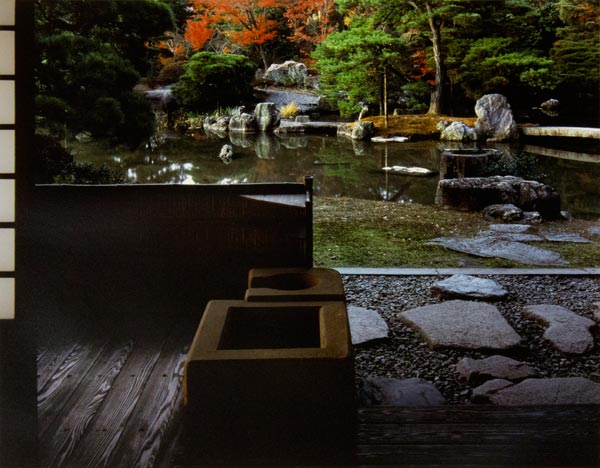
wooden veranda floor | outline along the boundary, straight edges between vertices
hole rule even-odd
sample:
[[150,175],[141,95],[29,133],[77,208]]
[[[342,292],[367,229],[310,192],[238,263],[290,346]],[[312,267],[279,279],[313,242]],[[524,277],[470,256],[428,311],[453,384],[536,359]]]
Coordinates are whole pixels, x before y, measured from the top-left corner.
[[[142,329],[127,325],[125,316],[117,328],[123,332],[106,334],[106,330],[89,328],[88,332],[71,335],[42,330],[38,355],[38,404],[40,447],[40,466],[77,468],[103,466],[113,468],[207,466],[202,457],[191,458],[182,447],[181,380],[184,360],[194,329],[184,322],[168,327],[161,323],[147,323]],[[492,467],[509,466],[600,467],[600,407],[503,408],[484,406],[449,406],[441,408],[360,408],[356,450],[351,462],[345,457],[343,463],[362,466]],[[321,466],[318,459],[311,466]]]

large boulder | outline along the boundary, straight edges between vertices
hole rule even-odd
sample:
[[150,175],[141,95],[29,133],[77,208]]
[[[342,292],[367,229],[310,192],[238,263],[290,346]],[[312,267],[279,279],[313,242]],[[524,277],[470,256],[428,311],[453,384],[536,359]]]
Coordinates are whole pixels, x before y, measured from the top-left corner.
[[440,392],[432,383],[420,378],[398,379],[385,377],[371,376],[364,380],[359,393],[359,398],[361,406],[388,406],[411,407],[437,406],[446,404],[446,400]]
[[443,129],[441,133],[440,139],[446,141],[475,141],[478,139],[475,130],[462,122],[456,121],[450,124]]
[[545,184],[512,176],[493,176],[456,179],[444,179],[439,181],[436,196],[436,204],[471,211],[480,211],[489,205],[504,204],[512,204],[524,211],[538,211],[544,219],[561,219],[560,196],[554,188]]
[[503,95],[497,94],[488,94],[480,98],[476,103],[475,108],[475,112],[478,118],[475,124],[475,130],[480,139],[490,139],[494,141],[498,141],[513,140],[517,139],[519,134],[517,125],[515,121],[509,104],[507,100]]
[[271,132],[278,128],[280,124],[280,114],[274,102],[266,102],[257,104],[253,114],[256,121],[259,132]]
[[272,64],[267,70],[264,75],[264,78],[271,80],[279,84],[286,86],[296,85],[297,86],[304,86],[307,75],[307,67],[302,63],[291,61],[287,61],[282,64]]
[[221,137],[225,136],[229,128],[230,116],[222,116],[216,119],[212,117],[208,117],[204,120],[203,125],[205,132],[215,134]]
[[240,113],[242,114],[233,115],[229,122],[229,132],[246,134],[251,133],[256,133],[258,128],[256,120],[254,116],[250,114],[246,113]]
[[370,140],[374,135],[375,129],[373,121],[358,121],[351,124],[343,124],[338,126],[337,133],[338,136],[348,137],[354,140],[359,140],[363,141]]

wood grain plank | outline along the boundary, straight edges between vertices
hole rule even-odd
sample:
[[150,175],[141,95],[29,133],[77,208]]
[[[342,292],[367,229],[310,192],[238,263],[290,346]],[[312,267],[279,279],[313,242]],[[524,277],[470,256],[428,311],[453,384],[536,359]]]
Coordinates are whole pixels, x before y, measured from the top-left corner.
[[111,343],[106,346],[104,351],[91,368],[86,377],[80,384],[77,390],[54,424],[50,426],[46,434],[40,438],[40,467],[62,467],[69,458],[101,406],[112,386],[114,381],[121,371],[133,349],[133,341],[127,342]]
[[178,464],[177,461],[182,458],[180,452],[179,441],[182,434],[183,428],[184,409],[183,404],[183,386],[181,386],[177,395],[173,413],[163,437],[160,449],[156,457],[153,468],[172,468]]
[[577,444],[592,445],[600,442],[600,426],[593,424],[579,424],[575,423],[563,424],[461,424],[455,423],[449,424],[435,423],[433,424],[411,424],[407,425],[387,424],[381,424],[359,427],[358,438],[362,444],[425,445],[431,445],[433,441],[440,444],[446,444],[467,445],[471,444],[494,445],[501,445],[518,444],[525,440],[529,444],[563,444],[569,441]]
[[446,423],[512,423],[560,422],[564,423],[573,422],[579,423],[583,422],[600,423],[600,405],[565,405],[515,407],[505,406],[479,405],[462,405],[461,406],[427,407],[410,408],[406,407],[381,407],[359,408],[358,413],[358,419],[361,424],[393,423],[398,424],[416,424],[420,422],[431,423],[437,422]]
[[109,464],[113,468],[146,468],[154,466],[156,458],[161,446],[162,440],[172,415],[176,409],[177,398],[182,384],[184,364],[192,337],[178,327],[166,342],[162,350],[158,361],[139,400],[136,411],[131,417]]
[[484,467],[491,465],[500,466],[537,467],[598,467],[600,462],[600,453],[597,445],[528,445],[526,440],[519,444],[489,446],[484,444],[468,445],[447,445],[437,444],[412,446],[408,445],[358,445],[357,450],[358,465],[390,465],[401,466],[408,465],[433,466],[437,465],[463,467],[469,466]]
[[38,392],[37,400],[38,412],[38,434],[44,435],[54,420],[61,412],[70,398],[86,375],[88,371],[101,353],[105,344],[105,340],[94,340],[84,344],[77,344]]
[[124,367],[115,381],[100,410],[73,453],[72,457],[63,466],[72,468],[109,466],[109,461],[114,449],[117,445],[129,418],[134,410],[151,373],[159,357],[166,333],[162,327],[153,327],[149,334],[136,339],[133,351]]
[[36,358],[37,370],[37,388],[38,392],[46,385],[52,376],[63,363],[68,356],[72,353],[77,343],[70,342],[72,343],[66,343],[60,346],[49,347],[42,350],[39,350]]

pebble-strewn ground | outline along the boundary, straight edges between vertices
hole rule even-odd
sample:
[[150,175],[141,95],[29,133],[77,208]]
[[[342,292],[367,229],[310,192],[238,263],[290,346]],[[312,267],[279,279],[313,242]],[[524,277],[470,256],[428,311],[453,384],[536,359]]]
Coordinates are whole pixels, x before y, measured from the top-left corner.
[[[389,339],[355,347],[355,359],[358,385],[367,376],[374,375],[398,378],[420,377],[434,383],[450,404],[469,403],[471,387],[460,381],[455,366],[462,357],[483,358],[490,354],[465,350],[431,350],[418,334],[397,319],[398,313],[420,306],[442,302],[428,290],[432,284],[446,277],[420,276],[358,276],[348,275],[343,277],[348,304],[370,308],[380,313],[390,328]],[[520,313],[522,306],[547,303],[563,306],[585,317],[592,318],[593,303],[600,301],[600,277],[588,277],[498,275],[491,276],[480,275],[497,281],[509,291],[508,298],[494,303],[515,330],[526,339],[527,347],[510,356],[533,366],[539,373],[539,377],[585,377],[600,383],[600,331],[595,327],[595,346],[591,352],[581,356],[566,355],[554,349],[542,337],[545,328]]]

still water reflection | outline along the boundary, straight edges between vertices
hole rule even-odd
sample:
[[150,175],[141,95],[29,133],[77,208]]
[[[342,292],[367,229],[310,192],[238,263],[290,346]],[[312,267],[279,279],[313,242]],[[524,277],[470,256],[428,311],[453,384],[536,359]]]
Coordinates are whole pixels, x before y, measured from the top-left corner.
[[[97,166],[105,164],[122,172],[129,183],[213,184],[302,181],[305,175],[313,175],[315,179],[315,193],[322,196],[349,197],[407,203],[433,204],[439,175],[415,177],[390,173],[382,170],[386,166],[413,166],[440,171],[440,150],[457,146],[433,141],[395,143],[356,142],[333,136],[316,135],[296,136],[280,136],[260,134],[251,136],[228,136],[222,139],[200,135],[194,137],[170,135],[158,143],[133,152],[103,148],[97,143],[79,144],[74,150],[77,162],[91,162]],[[559,189],[563,200],[563,207],[579,217],[600,217],[600,155],[587,156],[572,152],[569,160],[551,156],[547,149],[539,146],[526,148],[529,160],[534,163],[537,177]],[[494,147],[510,158],[523,153],[523,148],[499,145]],[[229,162],[218,159],[223,144],[232,144],[233,158]]]

